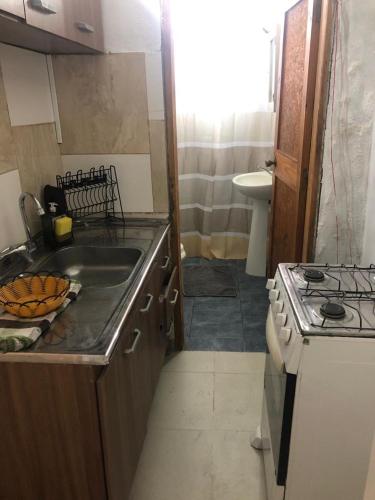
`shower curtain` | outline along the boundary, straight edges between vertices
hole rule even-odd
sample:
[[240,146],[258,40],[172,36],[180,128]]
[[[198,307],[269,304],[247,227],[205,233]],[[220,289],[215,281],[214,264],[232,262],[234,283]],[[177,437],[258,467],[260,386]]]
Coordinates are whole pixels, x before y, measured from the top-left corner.
[[178,138],[181,238],[188,256],[202,256],[208,258],[246,258],[252,217],[252,202],[232,186],[232,178],[239,174],[254,171],[268,159],[273,158],[273,128],[274,114],[269,112],[256,112],[254,113],[232,114],[218,121],[208,121],[195,114],[178,114]]
[[173,16],[175,48],[177,124],[181,234],[181,238],[188,256],[203,256],[209,258],[246,258],[252,217],[252,205],[250,200],[236,190],[232,185],[232,178],[238,174],[254,171],[267,160],[273,158],[274,113],[270,85],[272,74],[270,35],[265,27],[267,23],[273,23],[269,13],[270,4],[276,0],[265,0],[261,5],[245,0],[175,0]]

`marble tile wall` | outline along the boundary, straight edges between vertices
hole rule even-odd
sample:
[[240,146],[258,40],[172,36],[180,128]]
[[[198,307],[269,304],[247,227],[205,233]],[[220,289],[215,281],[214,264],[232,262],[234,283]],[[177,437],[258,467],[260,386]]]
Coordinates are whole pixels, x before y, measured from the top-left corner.
[[150,152],[149,138],[147,96],[144,54],[112,54],[97,56],[54,56],[53,62],[63,141],[60,152],[65,155],[106,154],[146,154]]
[[[158,0],[145,7],[140,0],[107,2],[103,0],[104,27],[107,53],[99,56],[59,56],[54,58],[53,66],[63,141],[59,148],[56,139],[55,126],[56,112],[53,108],[50,82],[53,75],[48,70],[46,56],[21,49],[0,44],[0,211],[2,215],[0,230],[0,246],[16,243],[23,233],[15,203],[5,210],[5,194],[10,184],[12,196],[16,199],[21,191],[28,190],[40,197],[42,185],[55,182],[55,176],[67,169],[82,168],[93,165],[93,161],[102,164],[110,161],[118,165],[121,191],[126,212],[168,212],[168,183],[161,53],[160,14]],[[40,229],[37,219],[33,225],[34,232]],[[4,213],[9,224],[4,223]],[[13,221],[17,228],[13,232]]]
[[[53,62],[63,142],[60,147],[64,164],[74,170],[75,166],[96,166],[92,162],[97,155],[98,165],[106,163],[106,158],[114,157],[115,165],[120,167],[120,178],[123,183],[120,190],[123,195],[126,212],[168,212],[167,166],[165,136],[164,105],[163,88],[160,52],[151,54],[140,52],[123,52],[98,56],[54,56]],[[148,156],[149,170],[145,164],[145,155]],[[144,158],[136,161],[136,155]]]
[[[115,164],[123,208],[126,213],[149,212],[153,212],[154,208],[153,197],[153,185],[151,181],[151,172],[150,155],[145,154],[129,155],[110,155],[63,155],[62,158],[64,172],[70,171],[73,173],[79,169],[86,170],[99,165],[103,165],[107,167]],[[116,211],[121,208],[117,204]]]
[[[41,96],[38,89],[42,88],[44,93],[50,92],[49,87],[46,83],[47,66],[45,57],[38,54],[25,54],[25,50],[12,47],[10,59],[8,50],[2,46],[0,53],[0,250],[5,247],[19,242],[25,239],[24,231],[18,208],[18,197],[22,191],[30,191],[40,199],[42,187],[48,183],[55,183],[55,175],[62,172],[62,163],[53,123],[38,123],[41,119],[51,122],[53,118],[50,107],[51,95]],[[34,233],[40,230],[40,222],[37,217],[31,217],[31,225]],[[29,63],[30,58],[39,62],[35,65],[26,64],[27,74],[25,72],[25,57]],[[30,83],[29,89],[22,78],[27,81],[26,75]],[[35,101],[39,103],[40,110],[35,108]]]
[[13,170],[17,168],[15,146],[11,128],[7,102],[3,82],[1,70],[1,65],[0,67],[0,174]]

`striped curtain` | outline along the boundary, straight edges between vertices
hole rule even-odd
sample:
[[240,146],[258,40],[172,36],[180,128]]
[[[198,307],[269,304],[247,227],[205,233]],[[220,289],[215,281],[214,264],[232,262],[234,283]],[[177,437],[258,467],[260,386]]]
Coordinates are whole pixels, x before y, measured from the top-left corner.
[[214,120],[205,118],[197,113],[178,113],[179,188],[180,192],[181,238],[188,256],[202,256],[208,258],[230,258],[237,259],[246,258],[252,217],[252,202],[236,190],[232,184],[232,178],[239,174],[254,171],[267,160],[273,158],[274,112],[259,111],[259,112],[230,113]]

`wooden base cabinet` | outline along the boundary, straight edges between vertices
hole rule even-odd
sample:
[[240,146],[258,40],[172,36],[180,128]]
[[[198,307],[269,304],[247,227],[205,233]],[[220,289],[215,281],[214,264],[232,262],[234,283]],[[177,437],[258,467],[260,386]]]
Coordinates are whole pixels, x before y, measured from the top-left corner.
[[147,430],[148,415],[167,347],[165,308],[166,291],[173,280],[172,263],[169,257],[169,246],[166,239],[150,268],[145,281],[137,296],[108,365],[104,367],[97,366],[12,363],[0,363],[0,426],[2,433],[2,443],[0,449],[0,500],[126,500],[129,494]]

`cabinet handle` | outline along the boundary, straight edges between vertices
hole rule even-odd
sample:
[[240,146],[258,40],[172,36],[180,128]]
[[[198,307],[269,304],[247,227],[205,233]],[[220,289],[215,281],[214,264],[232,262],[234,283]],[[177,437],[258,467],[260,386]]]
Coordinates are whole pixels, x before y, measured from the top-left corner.
[[56,14],[57,12],[54,2],[49,2],[45,0],[31,0],[30,3],[31,7],[47,14]]
[[171,339],[173,337],[174,331],[174,323],[172,320],[171,325],[168,331],[165,335],[166,335],[167,339]]
[[129,355],[127,354],[131,354],[135,352],[138,344],[142,335],[142,333],[139,329],[135,329],[133,333],[136,333],[132,346],[128,349],[124,350],[124,354]]
[[152,294],[147,294],[147,298],[148,298],[147,304],[144,308],[140,309],[141,314],[142,313],[146,313],[149,312],[150,308],[154,298]]
[[179,295],[179,291],[176,289],[174,289],[175,296],[174,297],[170,302],[171,305],[175,305],[177,301]]
[[164,265],[161,266],[162,271],[163,270],[166,270],[168,268],[170,261],[170,257],[168,256],[166,256],[164,257],[165,261]]
[[94,33],[95,31],[94,27],[91,25],[87,23],[83,22],[76,22],[75,25],[78,30],[82,32],[89,33]]

